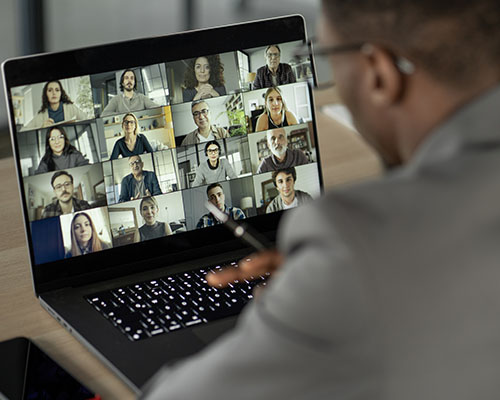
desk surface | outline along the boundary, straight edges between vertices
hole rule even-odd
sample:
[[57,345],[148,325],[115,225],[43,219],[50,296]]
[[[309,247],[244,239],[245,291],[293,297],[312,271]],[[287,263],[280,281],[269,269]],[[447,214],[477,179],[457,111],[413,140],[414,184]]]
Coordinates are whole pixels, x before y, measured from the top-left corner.
[[[31,281],[28,254],[26,245],[13,158],[0,159],[0,180],[2,184],[2,194],[0,198],[0,218],[4,227],[0,234],[0,340],[4,340],[17,336],[25,336],[32,339],[53,358],[83,383],[101,395],[104,400],[120,399],[124,400],[133,399],[134,395],[117,377],[48,314],[40,305],[34,296]],[[318,111],[318,129],[324,180],[326,188],[339,184],[359,180],[378,174],[380,170],[378,160],[362,141],[358,135]],[[324,103],[320,96],[316,103]]]

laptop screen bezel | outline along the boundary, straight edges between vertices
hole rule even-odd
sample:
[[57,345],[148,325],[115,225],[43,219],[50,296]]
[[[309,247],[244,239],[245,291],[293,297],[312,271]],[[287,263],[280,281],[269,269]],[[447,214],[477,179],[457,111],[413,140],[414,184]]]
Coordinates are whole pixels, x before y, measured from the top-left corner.
[[[148,38],[138,39],[54,53],[50,53],[7,60],[2,66],[9,113],[9,122],[22,204],[26,235],[30,256],[35,293],[40,294],[46,291],[84,284],[191,260],[244,248],[243,244],[222,226],[199,230],[176,236],[170,236],[73,258],[60,260],[40,265],[35,265],[33,248],[29,235],[30,226],[22,178],[14,115],[10,94],[13,87],[55,79],[94,74],[107,71],[191,58],[203,54],[213,54],[293,41],[306,41],[305,21],[301,15],[282,17]],[[253,227],[273,241],[282,212],[252,217],[248,221]],[[323,185],[319,151],[317,157],[319,182],[322,191]],[[314,109],[312,109],[313,133],[317,142]],[[203,50],[192,44],[203,42]],[[311,104],[313,104],[312,94],[310,89]]]

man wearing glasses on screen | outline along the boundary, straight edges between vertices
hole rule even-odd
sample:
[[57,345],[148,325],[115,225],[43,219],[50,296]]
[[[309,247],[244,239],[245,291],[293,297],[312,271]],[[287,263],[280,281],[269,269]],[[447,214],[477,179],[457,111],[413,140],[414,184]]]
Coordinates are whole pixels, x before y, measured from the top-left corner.
[[73,184],[73,176],[65,171],[59,171],[54,173],[51,179],[51,183],[56,199],[45,207],[42,214],[42,219],[52,217],[58,216],[84,210],[91,208],[90,204],[84,200],[80,200],[73,196],[74,185]]
[[140,156],[131,156],[129,159],[129,165],[132,172],[124,177],[121,183],[119,202],[134,200],[147,196],[153,196],[162,194],[155,172],[144,170],[143,169],[144,164]]
[[277,45],[271,45],[266,47],[265,52],[266,65],[258,68],[253,85],[253,89],[258,89],[272,87],[296,82],[296,77],[290,65],[285,63],[280,63],[281,51],[280,47]]
[[229,137],[227,130],[212,125],[210,121],[210,109],[207,103],[203,100],[199,100],[192,102],[191,109],[194,122],[196,124],[197,128],[185,136],[180,146],[184,146],[207,142],[213,140]]

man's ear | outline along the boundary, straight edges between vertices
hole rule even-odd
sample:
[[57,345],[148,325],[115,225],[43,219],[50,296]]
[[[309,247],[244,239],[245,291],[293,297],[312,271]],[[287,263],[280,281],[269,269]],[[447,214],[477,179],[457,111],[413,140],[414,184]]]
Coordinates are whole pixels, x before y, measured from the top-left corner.
[[364,57],[365,63],[364,67],[368,70],[366,76],[368,87],[368,99],[376,106],[385,107],[398,102],[401,98],[404,92],[404,86],[405,84],[403,74],[397,66],[394,60],[394,56],[386,50],[380,47],[370,44],[364,44],[360,52]]

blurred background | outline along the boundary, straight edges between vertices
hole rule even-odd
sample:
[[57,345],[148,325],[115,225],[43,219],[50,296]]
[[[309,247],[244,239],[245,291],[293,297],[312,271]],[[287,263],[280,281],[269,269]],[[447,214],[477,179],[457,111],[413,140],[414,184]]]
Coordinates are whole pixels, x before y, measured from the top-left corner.
[[[300,14],[304,16],[309,36],[314,36],[320,0],[227,0],[116,0],[2,0],[0,7],[0,35],[2,42],[0,49],[0,58],[2,62],[8,58],[37,53],[58,51],[117,41],[163,34],[291,14]],[[0,101],[0,157],[11,155],[11,149],[3,87],[1,82],[2,94]]]

